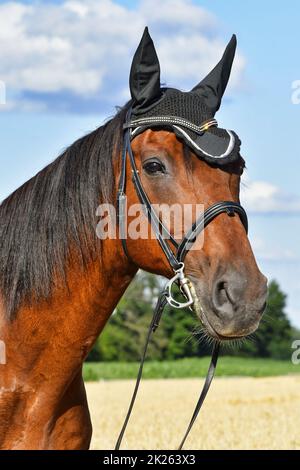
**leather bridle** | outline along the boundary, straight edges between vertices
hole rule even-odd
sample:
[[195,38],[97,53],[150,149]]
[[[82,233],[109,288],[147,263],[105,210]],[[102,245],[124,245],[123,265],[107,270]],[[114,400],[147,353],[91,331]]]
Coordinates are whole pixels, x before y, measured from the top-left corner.
[[[240,204],[232,201],[225,201],[217,202],[203,212],[179,244],[173,237],[154,211],[147,195],[143,188],[131,146],[131,140],[135,137],[131,130],[141,126],[140,121],[131,121],[131,112],[129,109],[124,126],[124,141],[121,160],[121,167],[118,191],[118,217],[120,236],[125,254],[130,259],[127,247],[125,222],[126,218],[126,164],[128,155],[131,168],[133,182],[136,192],[148,218],[157,240],[174,273],[159,296],[148,332],[140,364],[135,387],[126,417],[114,450],[119,450],[134,404],[142,375],[143,367],[149,342],[152,334],[157,328],[164,309],[168,302],[174,308],[191,307],[194,302],[190,281],[184,274],[185,267],[184,263],[186,255],[198,236],[204,228],[220,214],[225,213],[231,217],[238,214],[247,233],[248,225],[246,212]],[[187,430],[178,449],[181,450],[201,408],[213,378],[219,353],[219,342],[215,342],[209,367],[204,385]],[[178,301],[172,297],[172,287],[174,283],[178,285],[185,299],[183,303]],[[216,120],[211,120],[199,126],[199,132],[204,132],[212,125],[217,125]],[[149,121],[143,119],[143,129],[151,127],[155,124],[152,117]],[[159,126],[171,124],[173,118],[165,117],[163,123],[159,122]],[[181,125],[189,126],[189,122],[181,119]],[[174,246],[172,250],[166,239]]]

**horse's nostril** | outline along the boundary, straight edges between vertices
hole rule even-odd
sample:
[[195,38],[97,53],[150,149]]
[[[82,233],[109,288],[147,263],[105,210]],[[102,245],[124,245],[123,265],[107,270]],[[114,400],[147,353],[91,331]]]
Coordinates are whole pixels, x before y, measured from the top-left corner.
[[230,299],[228,295],[227,287],[227,283],[224,281],[220,281],[218,282],[217,282],[215,287],[214,294],[213,298],[215,306],[219,308],[230,301]]

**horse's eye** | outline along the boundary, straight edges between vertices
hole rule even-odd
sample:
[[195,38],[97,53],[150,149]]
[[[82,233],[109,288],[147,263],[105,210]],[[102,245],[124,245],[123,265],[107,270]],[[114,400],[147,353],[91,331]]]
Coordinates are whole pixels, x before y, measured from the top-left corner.
[[164,173],[166,172],[166,168],[165,167],[160,161],[156,160],[151,160],[153,161],[148,161],[144,163],[143,168],[148,174],[152,175],[160,173]]

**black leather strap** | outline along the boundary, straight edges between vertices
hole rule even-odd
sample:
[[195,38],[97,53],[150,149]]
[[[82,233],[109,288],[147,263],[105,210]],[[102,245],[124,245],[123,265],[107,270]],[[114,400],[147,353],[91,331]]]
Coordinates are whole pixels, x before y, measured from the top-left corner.
[[151,325],[150,326],[148,330],[148,331],[144,348],[143,352],[136,381],[135,387],[133,393],[127,413],[121,430],[115,446],[115,450],[119,450],[122,442],[123,437],[127,427],[131,414],[136,398],[142,376],[143,369],[147,351],[148,347],[151,337],[153,331]]
[[[162,292],[159,298],[155,309],[151,324],[150,324],[147,335],[143,351],[136,381],[135,386],[129,406],[124,422],[115,446],[115,450],[119,450],[133,409],[139,388],[142,376],[144,364],[150,340],[153,333],[156,329],[158,327],[161,316],[166,305],[166,299]],[[219,343],[215,343],[210,364],[202,390],[186,432],[179,446],[178,450],[182,450],[182,448],[200,411],[213,379],[219,354]]]
[[160,319],[167,302],[165,297],[162,292],[159,297],[156,306],[152,320],[149,327],[141,359],[135,386],[129,406],[124,422],[115,446],[115,450],[119,450],[124,435],[128,424],[138,391],[142,375],[144,364],[149,343],[153,332],[155,331],[159,324]]
[[130,142],[129,130],[126,130],[124,137],[124,147],[122,155],[121,169],[118,192],[118,218],[122,243],[126,255],[130,260],[126,242],[126,215],[124,210],[126,202],[125,188],[126,180],[126,157],[128,152],[132,173],[132,179],[138,196],[145,210],[150,223],[157,239],[169,263],[174,270],[178,269],[180,266],[173,252],[167,242],[166,239],[170,240],[173,245],[177,250],[178,244],[156,214],[143,188],[137,167],[136,166]]
[[179,262],[183,262],[187,253],[192,245],[195,241],[197,237],[206,226],[219,215],[223,213],[227,213],[231,217],[237,213],[240,217],[241,221],[245,228],[246,232],[248,232],[248,222],[247,215],[245,211],[241,205],[232,201],[221,201],[223,202],[218,202],[209,207],[199,218],[193,225],[191,229],[187,233],[179,245],[176,256]]
[[[126,239],[127,214],[126,197],[126,169],[127,151],[127,147],[124,143],[121,156],[120,174],[117,197],[117,217],[119,226],[120,236],[121,241],[124,253],[126,254],[127,258],[131,259],[130,258],[127,248]],[[130,118],[131,112],[131,108],[127,113],[126,120]]]
[[[168,230],[162,223],[156,214],[153,210],[150,202],[142,186],[141,180],[138,171],[136,167],[134,158],[130,143],[129,136],[126,132],[126,140],[132,171],[132,179],[138,196],[146,211],[151,224],[152,228],[161,247],[169,263],[174,270],[179,269],[180,265],[177,260],[175,255],[169,246],[166,240],[163,235],[171,236]],[[162,227],[162,234],[160,230]]]
[[205,382],[191,419],[186,432],[177,450],[182,450],[184,444],[200,411],[205,399],[208,392],[215,373],[217,362],[219,354],[220,344],[215,342],[213,350],[212,356],[208,371],[206,377]]
[[133,129],[139,127],[144,127],[165,126],[174,125],[181,126],[190,130],[198,134],[202,134],[206,131],[213,126],[217,127],[218,125],[217,120],[213,118],[204,121],[199,127],[186,119],[175,116],[151,116],[153,117],[139,118],[135,119],[131,121],[127,120],[123,127],[125,129]]

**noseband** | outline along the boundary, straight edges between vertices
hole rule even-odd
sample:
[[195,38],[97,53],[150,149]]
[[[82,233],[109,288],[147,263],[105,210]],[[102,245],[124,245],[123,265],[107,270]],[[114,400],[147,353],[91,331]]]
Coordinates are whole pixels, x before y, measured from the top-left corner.
[[[140,121],[129,120],[132,112],[128,111],[124,127],[124,140],[121,163],[121,168],[118,192],[118,219],[120,231],[120,236],[125,254],[130,259],[126,243],[126,231],[125,227],[126,213],[126,163],[128,154],[132,175],[132,180],[139,199],[143,207],[160,246],[174,273],[159,296],[148,332],[140,364],[135,387],[126,417],[115,447],[115,451],[119,449],[133,408],[142,375],[143,367],[149,342],[152,334],[158,327],[164,308],[168,304],[175,308],[191,307],[194,303],[190,281],[185,275],[185,257],[203,229],[219,215],[225,213],[232,218],[237,213],[247,233],[248,225],[246,212],[240,204],[232,201],[225,201],[217,202],[204,211],[179,243],[175,240],[153,209],[150,201],[142,185],[138,169],[137,169],[131,146],[131,141],[134,137],[134,130],[141,126]],[[197,417],[213,379],[219,352],[219,343],[215,342],[211,360],[204,385],[190,422],[178,449],[181,450],[190,431]],[[172,296],[172,288],[174,284],[178,285],[184,300],[180,303]],[[203,133],[211,126],[216,126],[218,122],[214,119],[202,124],[199,128],[199,132]],[[159,126],[173,124],[173,117],[165,117],[163,123],[159,122]],[[155,124],[152,117],[151,121],[144,120],[142,124],[145,129],[151,127]],[[181,119],[181,125],[186,127],[193,124]],[[172,250],[166,239],[174,246]]]

